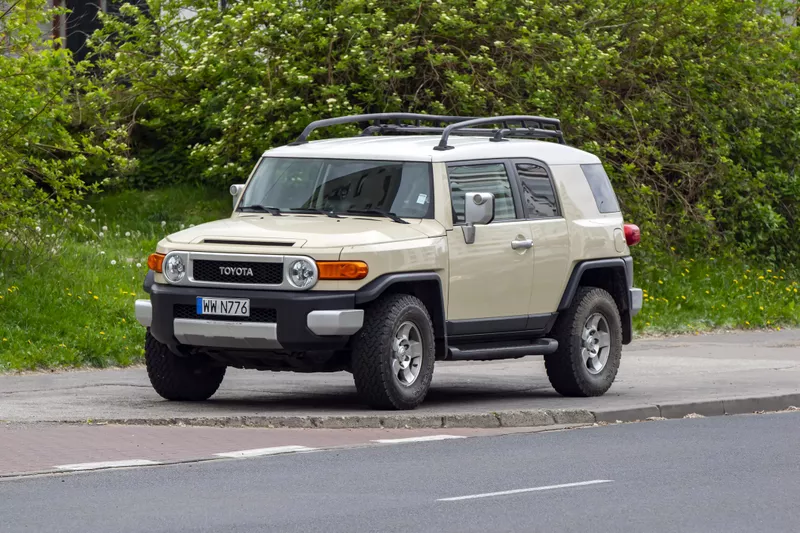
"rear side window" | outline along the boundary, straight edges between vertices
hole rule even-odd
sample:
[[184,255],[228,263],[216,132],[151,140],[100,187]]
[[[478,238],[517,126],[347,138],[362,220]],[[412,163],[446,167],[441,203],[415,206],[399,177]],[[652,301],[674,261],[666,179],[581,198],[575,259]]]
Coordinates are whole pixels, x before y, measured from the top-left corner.
[[552,183],[545,168],[533,163],[516,163],[516,169],[520,180],[523,203],[527,218],[546,218],[559,216],[558,207]]
[[608,176],[603,168],[602,164],[587,164],[581,166],[584,174],[593,193],[598,209],[600,213],[614,213],[620,211],[619,205]]

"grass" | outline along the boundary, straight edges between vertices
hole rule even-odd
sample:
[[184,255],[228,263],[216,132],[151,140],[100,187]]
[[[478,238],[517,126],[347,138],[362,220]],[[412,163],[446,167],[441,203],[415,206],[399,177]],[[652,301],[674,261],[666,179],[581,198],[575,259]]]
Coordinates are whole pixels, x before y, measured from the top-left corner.
[[645,292],[644,308],[634,321],[637,331],[649,333],[691,333],[722,329],[779,329],[800,324],[800,271],[746,261],[739,258],[683,258],[673,255],[656,261],[645,259],[635,262],[636,282]]
[[47,261],[32,271],[19,265],[12,257],[4,257],[0,269],[0,371],[24,370],[61,367],[128,365],[140,362],[143,354],[144,331],[135,320],[133,312],[134,299],[146,297],[141,285],[147,270],[146,259],[160,239],[184,225],[196,224],[230,215],[230,197],[225,190],[217,191],[184,187],[147,192],[122,192],[91,199],[88,203],[96,209],[89,219],[73,226],[51,245],[58,251]]
[[[123,366],[142,362],[144,331],[133,318],[133,300],[146,296],[141,287],[146,271],[146,258],[160,238],[185,226],[228,216],[231,200],[225,191],[177,187],[148,192],[128,191],[104,195],[89,201],[95,210],[91,218],[58,233],[51,246],[57,251],[50,259],[33,270],[21,266],[14,256],[0,257],[0,371],[10,371],[55,368]],[[674,254],[656,259],[636,257],[636,284],[646,290],[645,308],[636,319],[636,331],[648,333],[700,332],[719,328],[776,328],[800,324],[800,273],[734,259],[703,258],[683,259]]]

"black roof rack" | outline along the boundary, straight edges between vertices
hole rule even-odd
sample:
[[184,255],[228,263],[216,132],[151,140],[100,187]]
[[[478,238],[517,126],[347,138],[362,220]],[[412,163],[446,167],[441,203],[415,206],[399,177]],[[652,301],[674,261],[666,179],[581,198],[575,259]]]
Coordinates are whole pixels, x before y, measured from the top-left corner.
[[[380,134],[396,135],[415,134],[441,134],[440,143],[433,149],[440,150],[453,149],[446,144],[450,135],[484,136],[495,142],[505,141],[509,137],[526,138],[555,139],[561,144],[566,144],[561,129],[560,120],[534,116],[518,115],[479,118],[407,113],[380,113],[345,116],[315,121],[309,124],[291,145],[305,144],[309,135],[317,129],[337,125],[357,123],[373,123],[362,131],[361,136]],[[495,125],[501,128],[475,128],[482,125],[487,126]],[[436,124],[426,126],[422,122]],[[404,120],[413,124],[403,124]],[[439,124],[448,124],[444,128]]]

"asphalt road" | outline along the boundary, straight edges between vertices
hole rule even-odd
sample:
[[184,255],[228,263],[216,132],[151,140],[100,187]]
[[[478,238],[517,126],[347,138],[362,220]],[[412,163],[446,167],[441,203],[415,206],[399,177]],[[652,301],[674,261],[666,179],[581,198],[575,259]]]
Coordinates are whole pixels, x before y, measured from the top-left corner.
[[[17,479],[0,482],[0,531],[119,532],[296,532],[415,531],[451,532],[519,531],[708,532],[797,531],[800,520],[800,412],[628,424],[537,434],[521,434],[316,452],[279,456]],[[489,493],[519,489],[538,490],[485,496]]]

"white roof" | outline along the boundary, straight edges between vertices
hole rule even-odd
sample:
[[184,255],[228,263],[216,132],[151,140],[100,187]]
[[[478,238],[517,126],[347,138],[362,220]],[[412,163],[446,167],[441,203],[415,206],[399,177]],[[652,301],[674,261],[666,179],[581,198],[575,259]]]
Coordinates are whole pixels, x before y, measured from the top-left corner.
[[453,149],[442,151],[433,150],[441,138],[437,135],[410,135],[408,136],[379,136],[342,138],[314,141],[295,146],[282,146],[265,152],[264,157],[327,158],[373,160],[442,162],[501,158],[533,158],[551,165],[600,163],[599,158],[587,152],[553,142],[522,139],[512,139],[502,142],[490,142],[489,137],[450,136],[448,143]]

